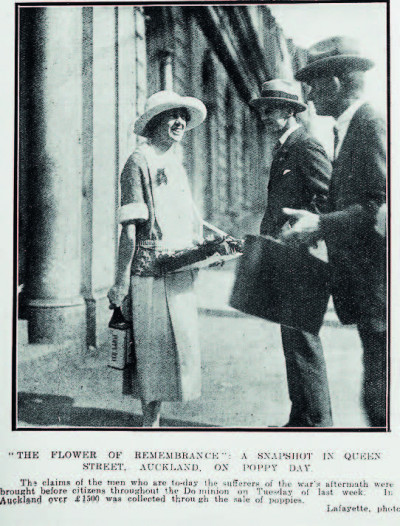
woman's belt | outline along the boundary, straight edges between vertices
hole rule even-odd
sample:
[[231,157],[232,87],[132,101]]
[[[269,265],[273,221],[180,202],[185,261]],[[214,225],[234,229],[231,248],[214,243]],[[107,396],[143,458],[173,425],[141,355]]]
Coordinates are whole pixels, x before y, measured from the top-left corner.
[[136,242],[136,252],[132,263],[131,272],[132,275],[146,277],[159,277],[165,274],[165,273],[158,260],[160,254],[167,255],[177,252],[161,240],[141,240]]
[[161,245],[163,241],[159,240],[140,240],[142,241],[137,241],[137,246],[145,247],[150,248],[155,248]]
[[133,259],[131,269],[131,275],[137,276],[148,277],[160,277],[160,271],[159,266],[157,263],[157,256],[158,250],[155,250],[155,246],[146,245],[142,245],[143,242],[138,242],[134,258]]

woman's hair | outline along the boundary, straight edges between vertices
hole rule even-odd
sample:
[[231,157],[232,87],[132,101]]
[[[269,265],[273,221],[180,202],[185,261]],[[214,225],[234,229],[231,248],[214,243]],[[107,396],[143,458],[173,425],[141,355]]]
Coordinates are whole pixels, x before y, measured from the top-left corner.
[[145,127],[143,134],[146,137],[152,137],[155,131],[160,124],[163,117],[166,113],[172,113],[177,112],[185,120],[186,124],[189,123],[191,118],[190,113],[185,107],[180,107],[182,108],[177,108],[165,111],[160,113],[155,116],[149,121]]

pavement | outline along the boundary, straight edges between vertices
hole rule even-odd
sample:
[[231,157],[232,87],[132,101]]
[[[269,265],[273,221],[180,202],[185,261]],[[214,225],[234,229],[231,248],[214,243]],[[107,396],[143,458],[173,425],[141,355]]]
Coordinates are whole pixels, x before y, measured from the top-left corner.
[[[163,427],[226,427],[233,428],[282,426],[287,420],[290,408],[279,325],[237,312],[227,305],[234,276],[233,266],[228,265],[224,268],[201,271],[197,285],[199,304],[202,359],[202,395],[198,400],[187,403],[163,403],[161,423]],[[89,353],[83,346],[66,342],[61,345],[33,345],[26,342],[26,322],[21,321],[19,325],[18,362],[18,380],[19,402],[18,407],[19,427],[114,427],[118,428],[137,427],[141,425],[140,402],[121,394],[122,372],[107,367],[108,345],[103,346],[95,352]],[[321,334],[326,358],[332,401],[335,428],[359,428],[367,425],[360,407],[360,390],[362,371],[362,352],[357,332],[354,328],[341,326],[330,307]]]

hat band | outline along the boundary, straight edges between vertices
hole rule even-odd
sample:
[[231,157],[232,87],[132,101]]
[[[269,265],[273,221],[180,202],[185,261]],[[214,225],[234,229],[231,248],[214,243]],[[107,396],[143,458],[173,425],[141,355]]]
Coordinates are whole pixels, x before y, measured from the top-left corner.
[[299,97],[296,95],[290,94],[286,92],[282,91],[274,90],[262,90],[261,95],[261,97],[276,98],[282,98],[289,99],[294,101],[298,101]]
[[329,58],[333,58],[340,57],[344,55],[354,55],[358,56],[359,54],[357,51],[353,50],[342,51],[336,50],[328,50],[330,51],[315,53],[310,53],[308,57],[308,62],[311,63],[320,60]]

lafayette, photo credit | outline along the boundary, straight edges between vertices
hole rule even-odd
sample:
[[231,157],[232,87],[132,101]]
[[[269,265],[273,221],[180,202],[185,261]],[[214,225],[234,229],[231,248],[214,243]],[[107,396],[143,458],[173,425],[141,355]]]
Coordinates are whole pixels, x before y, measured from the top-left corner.
[[304,432],[390,431],[390,372],[387,301],[389,284],[387,219],[388,73],[387,2],[329,3],[150,3],[24,3],[15,4],[15,84],[15,265],[13,375],[13,430],[223,431]]

